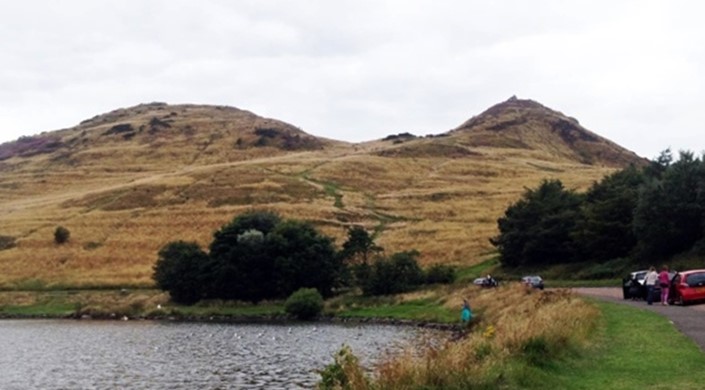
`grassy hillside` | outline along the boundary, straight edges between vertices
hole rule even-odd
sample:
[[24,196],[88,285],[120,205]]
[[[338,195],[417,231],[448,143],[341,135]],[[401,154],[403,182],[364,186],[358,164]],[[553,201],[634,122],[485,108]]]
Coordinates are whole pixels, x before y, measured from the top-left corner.
[[[377,242],[389,252],[417,248],[423,264],[442,263],[470,265],[485,259],[493,250],[487,239],[496,233],[496,218],[529,187],[534,187],[544,178],[560,178],[568,188],[584,189],[611,171],[631,162],[643,163],[639,157],[580,127],[578,122],[530,101],[509,99],[448,133],[433,137],[393,136],[384,140],[353,144],[314,137],[291,125],[234,108],[154,103],[114,111],[88,120],[75,127],[0,145],[0,252],[0,288],[33,288],[57,286],[149,286],[157,249],[173,239],[195,240],[206,248],[215,230],[238,214],[253,207],[274,210],[287,218],[308,219],[341,244],[347,227],[357,223],[377,232]],[[64,246],[53,243],[53,232],[58,225],[68,228],[72,237]],[[555,124],[563,121],[574,124],[570,129]]]

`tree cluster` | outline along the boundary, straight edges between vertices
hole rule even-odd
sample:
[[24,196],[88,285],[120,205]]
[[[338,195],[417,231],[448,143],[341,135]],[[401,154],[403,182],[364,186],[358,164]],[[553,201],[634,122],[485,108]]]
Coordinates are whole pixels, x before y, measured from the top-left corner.
[[[336,288],[346,286],[361,287],[365,294],[376,295],[407,291],[425,282],[428,278],[417,263],[418,251],[396,253],[389,258],[380,255],[382,248],[375,245],[373,238],[361,227],[353,227],[348,232],[348,237],[341,250],[337,251],[331,238],[321,234],[309,223],[293,220],[284,220],[276,214],[264,211],[253,211],[238,216],[214,233],[214,238],[207,253],[195,243],[180,241],[168,243],[159,251],[153,277],[158,287],[169,292],[175,302],[190,304],[206,298],[257,302],[262,300],[286,298],[301,288],[315,289],[324,297],[331,296]],[[432,276],[432,282],[450,282],[455,277],[452,269],[435,267]]]
[[249,212],[237,217],[214,233],[214,238],[210,246],[210,252],[206,253],[194,243],[176,242],[169,243],[161,250],[155,267],[154,278],[160,288],[169,291],[175,302],[192,303],[202,299],[216,299],[239,300],[257,302],[264,299],[285,298],[301,287],[315,288],[324,296],[330,295],[340,273],[341,265],[331,239],[317,232],[311,224],[292,220],[282,220],[278,215],[268,212]]
[[637,262],[662,259],[690,251],[705,252],[705,161],[689,152],[681,152],[678,160],[674,162],[670,152],[666,149],[659,157],[643,168],[631,166],[610,175],[597,182],[584,194],[564,188],[560,180],[545,180],[535,189],[527,189],[520,200],[509,206],[498,222],[499,234],[489,241],[499,249],[501,264],[508,266],[537,266],[586,261],[602,262],[622,258],[629,258]]

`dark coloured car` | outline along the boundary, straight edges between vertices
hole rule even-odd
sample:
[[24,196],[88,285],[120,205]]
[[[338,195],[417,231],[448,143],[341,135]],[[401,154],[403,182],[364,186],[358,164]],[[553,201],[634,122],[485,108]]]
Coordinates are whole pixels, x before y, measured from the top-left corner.
[[544,289],[544,283],[543,279],[539,276],[535,275],[531,276],[525,276],[521,278],[522,283],[528,286],[542,290]]
[[644,279],[649,270],[642,270],[636,271],[630,273],[628,277],[622,279],[623,295],[623,299],[645,299],[647,290],[644,284]]
[[672,280],[671,287],[669,294],[669,301],[678,304],[685,305],[691,302],[705,300],[705,269],[700,269],[698,270],[694,270],[684,271],[676,274]]

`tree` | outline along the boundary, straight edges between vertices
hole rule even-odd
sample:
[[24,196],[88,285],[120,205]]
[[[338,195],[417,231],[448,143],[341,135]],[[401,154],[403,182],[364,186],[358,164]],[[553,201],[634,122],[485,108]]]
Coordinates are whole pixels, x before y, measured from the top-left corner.
[[159,288],[169,293],[174,302],[186,304],[192,304],[200,300],[204,293],[202,281],[202,267],[208,262],[208,255],[194,242],[175,241],[167,244],[161,248],[158,254],[158,259],[154,267],[153,278]]
[[425,279],[424,274],[417,261],[418,251],[413,250],[394,254],[389,258],[379,258],[374,261],[370,269],[370,277],[362,282],[363,293],[366,295],[385,295],[399,293],[409,291],[424,283]]
[[499,235],[489,240],[499,250],[501,263],[506,266],[543,265],[576,261],[576,246],[572,236],[576,222],[580,215],[580,206],[583,198],[573,191],[565,190],[560,180],[544,180],[536,190],[527,189],[522,198],[507,209],[504,216],[498,219]]
[[238,216],[215,233],[211,248],[210,259],[205,272],[208,282],[207,297],[212,298],[245,300],[255,302],[265,299],[283,298],[302,287],[316,288],[324,296],[330,295],[339,278],[342,267],[331,239],[317,232],[311,224],[292,220],[282,220],[278,215],[268,212],[255,211]]
[[275,286],[278,296],[285,297],[302,287],[316,288],[324,296],[331,296],[343,267],[333,245],[332,239],[319,233],[310,223],[292,220],[288,220],[278,225],[267,238],[267,252],[274,262],[274,272]]
[[666,166],[660,176],[651,178],[641,189],[635,213],[633,229],[638,240],[637,257],[643,259],[654,259],[666,257],[689,250],[699,241],[703,239],[705,211],[705,163],[690,152],[680,152],[679,160]]
[[54,240],[56,244],[63,244],[67,242],[69,240],[70,236],[70,231],[66,228],[62,226],[57,226],[54,232]]
[[604,178],[589,189],[582,207],[581,218],[577,222],[576,231],[574,236],[579,248],[579,257],[583,260],[589,260],[606,261],[612,259],[625,257],[629,255],[637,243],[633,230],[634,211],[638,202],[640,186],[644,183],[644,176],[639,168],[631,166]]
[[238,242],[238,236],[249,230],[255,230],[260,232],[265,236],[271,232],[281,221],[281,217],[276,213],[268,211],[249,211],[236,217],[229,223],[223,226],[214,233],[214,239],[210,246],[210,255],[215,258],[218,258],[225,255],[232,250],[234,245]]
[[368,264],[368,261],[373,254],[381,252],[383,249],[375,244],[372,236],[363,228],[359,226],[355,226],[347,230],[347,239],[342,248],[341,255],[348,264]]

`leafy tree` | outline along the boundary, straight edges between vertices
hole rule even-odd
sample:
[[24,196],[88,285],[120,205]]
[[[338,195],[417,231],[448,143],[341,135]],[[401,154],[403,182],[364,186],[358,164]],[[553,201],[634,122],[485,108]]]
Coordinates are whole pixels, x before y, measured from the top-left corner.
[[375,244],[372,236],[363,228],[359,226],[354,226],[347,231],[347,239],[342,248],[341,255],[349,264],[367,264],[372,255],[380,252],[384,249]]
[[255,302],[277,296],[276,292],[272,285],[273,259],[266,254],[266,236],[281,222],[281,218],[276,214],[268,211],[250,211],[237,216],[214,233],[214,238],[210,246],[210,255],[208,263],[204,268],[204,274],[206,289],[205,296],[209,298],[222,299],[240,299]]
[[235,299],[256,302],[264,299],[283,298],[302,287],[316,288],[325,296],[330,295],[339,278],[342,269],[341,262],[335,250],[332,239],[321,234],[309,223],[290,220],[282,220],[277,214],[256,211],[240,215],[216,232],[211,247],[210,260],[205,268],[208,288],[206,296],[210,298]]
[[324,296],[330,296],[338,280],[343,267],[335,250],[332,239],[319,233],[310,223],[292,220],[288,220],[279,224],[267,238],[267,254],[274,262],[274,272],[275,286],[278,296],[283,297],[302,287],[316,288]]
[[54,240],[56,244],[63,244],[67,242],[69,240],[70,236],[70,231],[66,228],[62,226],[57,226],[54,232]]
[[161,248],[158,254],[158,259],[154,267],[154,271],[153,278],[159,288],[169,292],[173,301],[185,304],[192,304],[200,300],[203,295],[203,284],[201,283],[202,267],[208,260],[208,255],[194,242],[175,241],[167,244]]
[[662,258],[686,251],[692,248],[694,244],[703,239],[705,208],[705,163],[690,152],[680,152],[679,160],[668,165],[659,177],[653,178],[642,187],[635,213],[635,218],[633,228],[638,240],[637,257],[644,259]]
[[234,245],[238,242],[238,236],[249,230],[255,230],[260,232],[265,236],[271,232],[281,221],[281,217],[277,213],[266,211],[250,211],[236,217],[229,223],[225,225],[214,233],[214,239],[210,246],[210,255],[215,258],[218,258],[225,255],[232,250]]
[[587,192],[582,208],[581,219],[577,221],[576,229],[574,238],[580,248],[579,255],[582,260],[591,260],[604,261],[628,256],[635,246],[637,242],[632,225],[634,217],[634,211],[638,202],[639,188],[644,182],[644,176],[639,168],[631,166],[606,177],[599,182],[594,184]]
[[576,222],[580,215],[580,209],[582,197],[573,191],[565,190],[560,180],[544,180],[536,190],[527,189],[522,198],[507,209],[504,216],[498,219],[499,235],[489,241],[499,249],[501,263],[506,266],[541,265],[569,262],[576,260],[576,245],[572,236]]
[[399,293],[409,291],[424,283],[425,279],[424,274],[417,261],[418,251],[413,250],[404,252],[395,253],[389,258],[377,258],[371,267],[369,278],[363,282],[362,287],[364,295],[385,295]]

